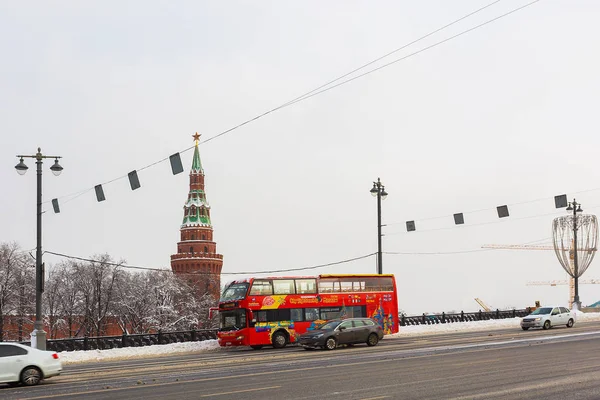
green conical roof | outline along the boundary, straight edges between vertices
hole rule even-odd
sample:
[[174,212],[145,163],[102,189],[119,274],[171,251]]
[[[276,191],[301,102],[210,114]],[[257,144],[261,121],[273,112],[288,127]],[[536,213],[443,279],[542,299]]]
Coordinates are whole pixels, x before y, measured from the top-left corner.
[[192,171],[195,172],[203,172],[201,161],[199,153],[198,144],[196,143],[194,151],[192,166]]

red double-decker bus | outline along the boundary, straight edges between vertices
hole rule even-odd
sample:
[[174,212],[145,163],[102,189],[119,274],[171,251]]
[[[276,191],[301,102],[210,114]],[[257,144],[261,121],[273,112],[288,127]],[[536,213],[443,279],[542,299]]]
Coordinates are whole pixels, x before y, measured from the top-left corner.
[[256,350],[269,345],[280,349],[298,340],[299,335],[330,319],[349,317],[369,317],[378,322],[387,334],[398,332],[398,306],[395,279],[393,274],[367,274],[347,275],[330,274],[314,276],[255,278],[234,281],[227,284],[220,299],[219,308],[220,328],[218,334],[220,346],[250,346]]

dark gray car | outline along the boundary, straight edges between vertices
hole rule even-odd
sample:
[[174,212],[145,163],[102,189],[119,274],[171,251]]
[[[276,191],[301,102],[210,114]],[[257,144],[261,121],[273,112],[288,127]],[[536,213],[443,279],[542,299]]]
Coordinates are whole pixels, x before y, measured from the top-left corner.
[[309,331],[301,335],[299,339],[299,344],[307,350],[317,348],[321,348],[329,350],[333,350],[339,345],[365,343],[370,346],[374,346],[378,344],[379,340],[383,338],[383,329],[378,323],[371,319],[367,318],[349,318],[343,319],[330,320],[321,325],[315,330]]

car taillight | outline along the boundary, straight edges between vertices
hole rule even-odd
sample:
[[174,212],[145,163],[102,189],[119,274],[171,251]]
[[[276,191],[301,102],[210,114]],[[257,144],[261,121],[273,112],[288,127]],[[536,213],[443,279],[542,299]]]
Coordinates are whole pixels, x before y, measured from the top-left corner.
[[59,357],[57,353],[53,353],[52,356],[53,359],[59,359]]

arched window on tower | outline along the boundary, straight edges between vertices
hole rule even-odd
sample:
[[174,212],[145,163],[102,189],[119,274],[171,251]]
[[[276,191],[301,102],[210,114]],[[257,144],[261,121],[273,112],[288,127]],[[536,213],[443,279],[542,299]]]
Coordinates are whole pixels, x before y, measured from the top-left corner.
[[190,251],[189,251],[193,256],[194,250],[193,252],[193,248],[194,247],[190,246]]
[[208,253],[208,247],[206,246],[204,246],[204,253]]
[[206,238],[205,234],[202,234],[202,240],[206,240]]
[[193,233],[191,236],[191,240],[195,240],[195,236]]

